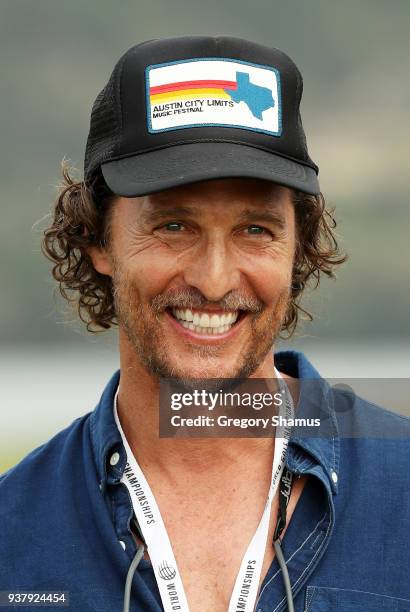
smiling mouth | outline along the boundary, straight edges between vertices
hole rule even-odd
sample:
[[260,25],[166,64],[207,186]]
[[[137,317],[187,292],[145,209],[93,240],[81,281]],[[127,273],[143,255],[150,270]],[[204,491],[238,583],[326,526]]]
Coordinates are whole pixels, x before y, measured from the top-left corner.
[[173,318],[177,320],[180,325],[196,333],[206,335],[217,335],[226,333],[236,326],[243,317],[248,313],[244,310],[226,311],[218,313],[193,309],[181,309],[168,307],[166,310]]

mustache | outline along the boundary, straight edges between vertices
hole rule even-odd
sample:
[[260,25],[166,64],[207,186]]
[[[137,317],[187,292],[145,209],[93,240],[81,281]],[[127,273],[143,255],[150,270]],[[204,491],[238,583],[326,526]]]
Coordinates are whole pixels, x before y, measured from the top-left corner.
[[154,312],[158,314],[162,312],[167,308],[180,308],[203,309],[208,306],[212,306],[224,311],[241,310],[252,312],[257,314],[262,312],[264,308],[263,304],[258,300],[251,296],[246,296],[236,293],[229,293],[221,300],[217,301],[209,301],[199,293],[188,289],[158,295],[152,300],[151,304]]

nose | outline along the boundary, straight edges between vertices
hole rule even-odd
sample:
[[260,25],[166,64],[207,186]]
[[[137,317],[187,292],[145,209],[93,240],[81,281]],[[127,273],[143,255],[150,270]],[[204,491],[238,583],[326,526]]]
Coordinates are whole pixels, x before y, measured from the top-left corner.
[[200,291],[204,297],[210,301],[220,301],[229,292],[239,288],[240,280],[240,273],[235,255],[226,243],[223,235],[216,235],[208,239],[201,249],[196,251],[184,268],[184,280],[186,284],[194,287]]

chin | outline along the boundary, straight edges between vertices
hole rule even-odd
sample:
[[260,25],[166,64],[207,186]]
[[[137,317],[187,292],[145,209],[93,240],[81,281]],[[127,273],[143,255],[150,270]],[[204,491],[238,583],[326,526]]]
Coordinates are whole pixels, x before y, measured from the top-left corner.
[[194,367],[190,366],[179,368],[173,368],[175,378],[194,379],[214,379],[235,378],[238,372],[238,368],[231,368],[225,367],[220,363],[212,365],[204,364]]
[[219,373],[219,376],[213,373],[206,377],[202,371],[202,375],[194,375],[191,373],[187,373],[180,376],[176,374],[173,378],[173,384],[180,388],[180,392],[192,392],[192,391],[205,389],[209,392],[214,393],[220,391],[228,391],[235,386],[232,382],[232,379],[236,380],[235,377],[224,376]]

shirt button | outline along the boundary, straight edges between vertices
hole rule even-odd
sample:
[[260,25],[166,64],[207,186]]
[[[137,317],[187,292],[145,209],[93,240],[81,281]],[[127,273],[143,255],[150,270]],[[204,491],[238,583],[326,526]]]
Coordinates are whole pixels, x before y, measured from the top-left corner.
[[119,461],[120,457],[120,454],[117,452],[115,452],[111,455],[110,460],[110,465],[113,466],[117,465]]
[[126,549],[126,545],[124,541],[120,540],[119,539],[119,543],[122,547],[125,552]]
[[331,474],[332,479],[335,484],[336,484],[338,480],[338,476],[336,472],[334,471],[332,471]]

